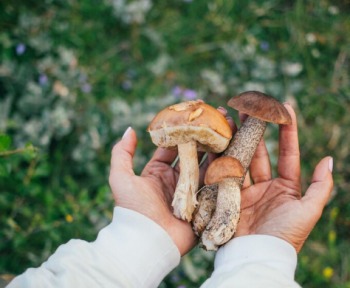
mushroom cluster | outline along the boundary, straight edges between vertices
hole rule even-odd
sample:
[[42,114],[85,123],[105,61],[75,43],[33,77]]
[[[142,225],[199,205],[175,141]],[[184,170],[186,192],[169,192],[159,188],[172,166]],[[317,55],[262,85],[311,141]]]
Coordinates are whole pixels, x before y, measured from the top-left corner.
[[[180,173],[172,204],[175,217],[192,223],[193,230],[200,238],[203,247],[207,250],[215,250],[233,237],[238,223],[240,214],[241,188],[253,156],[266,128],[267,122],[279,124],[291,124],[291,118],[285,107],[274,98],[263,93],[255,91],[248,91],[235,96],[228,102],[229,106],[248,116],[233,137],[230,127],[225,117],[213,107],[201,101],[187,101],[167,107],[158,113],[149,125],[148,130],[154,144],[160,147],[171,149],[178,149]],[[212,162],[206,171],[205,180],[205,186],[198,193],[199,178],[198,151],[219,153],[223,152],[221,156]]]

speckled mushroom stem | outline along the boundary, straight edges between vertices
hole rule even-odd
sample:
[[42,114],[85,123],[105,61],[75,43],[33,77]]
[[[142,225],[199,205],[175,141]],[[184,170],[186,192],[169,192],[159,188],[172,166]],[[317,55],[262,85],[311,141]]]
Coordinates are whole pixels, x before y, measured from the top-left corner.
[[[265,131],[267,124],[266,122],[256,118],[249,116],[243,123],[240,128],[234,136],[224,153],[225,156],[230,156],[235,158],[239,160],[244,168],[244,175],[247,172],[258,145]],[[240,187],[242,186],[245,176],[239,178]]]
[[[222,245],[232,238],[235,232],[239,220],[240,210],[240,202],[241,196],[240,191],[253,156],[266,128],[266,122],[250,116],[244,121],[241,127],[234,136],[224,153],[224,156],[230,156],[239,160],[244,168],[244,176],[239,178],[233,178],[223,181],[218,184],[218,190],[217,201],[214,196],[211,203],[206,203],[207,215],[214,215],[201,220],[207,223],[206,228],[201,237],[201,241],[205,249],[210,250],[216,250],[218,246]],[[202,226],[206,224],[202,223]]]
[[[201,241],[203,246],[207,250],[216,250],[218,246],[223,244],[227,242],[232,236],[236,230],[236,227],[239,219],[240,211],[240,204],[241,200],[240,187],[238,181],[236,181],[236,178],[227,178],[219,183],[217,198],[216,208],[212,219],[206,227],[202,235]],[[224,193],[228,191],[230,193]]]
[[177,218],[191,222],[193,212],[197,204],[196,193],[198,189],[199,181],[199,171],[197,151],[197,145],[195,141],[191,141],[183,144],[178,144],[178,148],[179,162],[180,172],[178,182],[175,190],[172,205],[174,210],[174,214]]
[[218,189],[217,183],[212,185],[206,185],[199,191],[197,196],[199,205],[198,205],[193,214],[192,227],[195,234],[200,237],[202,233],[208,224],[214,212],[217,199]]

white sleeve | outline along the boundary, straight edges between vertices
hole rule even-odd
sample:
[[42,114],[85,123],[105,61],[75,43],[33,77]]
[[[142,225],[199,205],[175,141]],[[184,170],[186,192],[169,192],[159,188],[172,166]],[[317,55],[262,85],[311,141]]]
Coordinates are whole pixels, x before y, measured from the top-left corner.
[[115,207],[112,223],[100,231],[96,240],[90,243],[80,240],[71,240],[66,245],[61,245],[49,259],[38,268],[31,268],[21,275],[17,277],[9,284],[7,288],[24,287],[60,287],[72,287],[76,288],[83,287],[157,287],[166,275],[180,263],[180,253],[170,236],[157,224],[143,215],[127,209]]
[[210,278],[200,288],[208,288],[212,287],[219,288],[226,287],[249,288],[253,287],[257,288],[264,287],[274,288],[287,287],[301,287],[293,280],[297,262],[297,255],[295,249],[287,242],[279,238],[265,235],[249,235],[235,238],[219,249],[215,258],[214,271]]

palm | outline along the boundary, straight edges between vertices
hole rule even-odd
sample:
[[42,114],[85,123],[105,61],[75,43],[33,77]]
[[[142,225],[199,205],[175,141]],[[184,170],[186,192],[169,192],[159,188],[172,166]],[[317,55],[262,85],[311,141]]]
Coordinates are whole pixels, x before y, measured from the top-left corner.
[[142,172],[141,176],[135,175],[131,167],[121,167],[117,173],[113,173],[115,177],[110,177],[110,183],[114,196],[117,205],[140,213],[151,219],[163,228],[171,237],[179,249],[182,255],[186,253],[195,245],[196,239],[189,223],[178,219],[173,215],[171,204],[176,185],[178,178],[178,167],[174,168],[170,164],[176,159],[177,152],[161,149],[157,149],[154,155]]
[[241,218],[236,231],[235,237],[254,234],[258,234],[269,235],[281,238],[292,244],[297,251],[300,251],[301,247],[321,215],[322,210],[328,199],[332,184],[332,180],[327,165],[327,157],[316,167],[313,177],[312,183],[302,198],[301,194],[300,179],[300,159],[296,119],[295,113],[288,104],[286,107],[291,115],[294,124],[280,127],[280,137],[279,146],[280,150],[277,168],[278,178],[272,179],[271,167],[268,153],[264,141],[261,141],[253,158],[251,164],[249,174],[243,186],[242,192]]
[[[298,231],[306,225],[301,225],[300,221],[305,221],[307,214],[303,205],[299,200],[301,196],[299,187],[288,180],[280,178],[275,179],[263,182],[250,186],[242,191],[242,208],[241,217],[236,236],[255,234],[261,234],[275,236],[292,243],[293,246],[300,250],[302,244],[305,240],[308,233],[303,233],[306,231]],[[296,239],[288,237],[288,235],[304,235]]]

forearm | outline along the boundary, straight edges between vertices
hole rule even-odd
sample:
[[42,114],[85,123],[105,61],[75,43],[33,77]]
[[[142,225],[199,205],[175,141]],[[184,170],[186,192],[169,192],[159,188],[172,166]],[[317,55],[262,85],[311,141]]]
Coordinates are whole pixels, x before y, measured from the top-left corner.
[[164,277],[179,264],[180,258],[179,251],[167,233],[158,225],[144,216],[130,210],[119,207],[115,209],[112,223],[100,231],[96,240],[91,243],[80,240],[72,240],[66,244],[59,247],[55,253],[37,269],[29,269],[24,273],[13,280],[8,287],[96,287],[157,287]]
[[297,255],[295,249],[288,243],[276,237],[261,235],[252,235],[250,236],[244,236],[235,238],[219,249],[215,259],[215,268],[211,277],[203,284],[202,288],[217,287],[301,287],[293,280],[297,262]]

